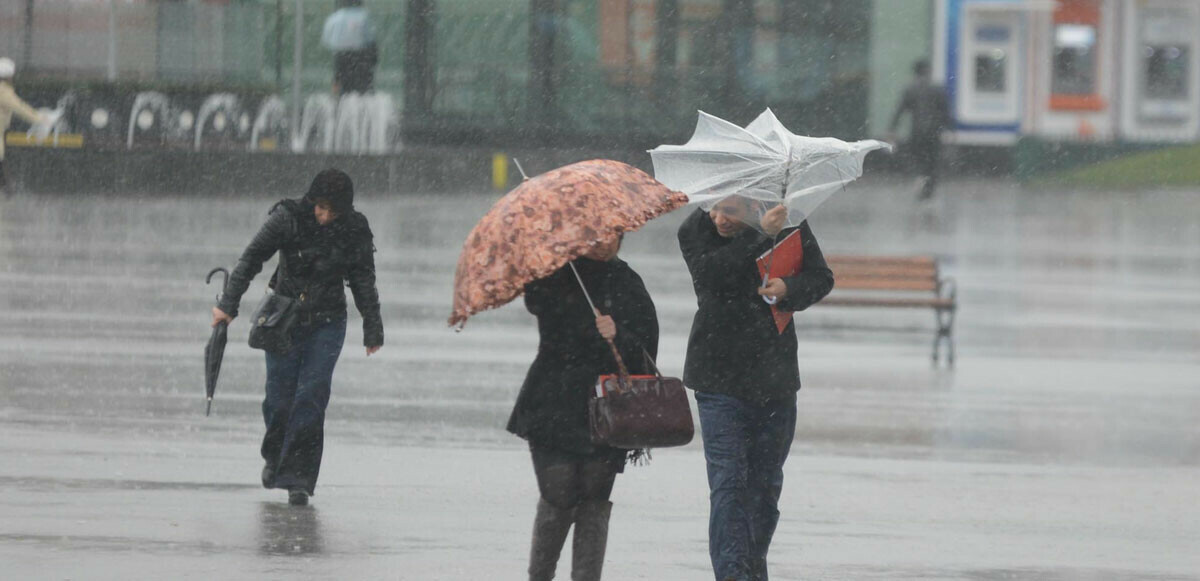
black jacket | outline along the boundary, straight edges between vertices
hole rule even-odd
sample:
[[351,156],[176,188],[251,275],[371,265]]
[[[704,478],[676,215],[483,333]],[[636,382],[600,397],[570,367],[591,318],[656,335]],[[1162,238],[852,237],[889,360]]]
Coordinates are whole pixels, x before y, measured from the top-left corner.
[[911,116],[910,136],[917,140],[938,138],[942,132],[950,126],[951,120],[947,96],[944,88],[926,81],[916,81],[907,87],[889,125],[889,131],[895,131],[903,114],[907,111]]
[[278,268],[269,285],[281,295],[295,298],[303,296],[300,303],[301,317],[345,317],[346,303],[343,289],[344,281],[348,281],[357,308],[363,319],[364,342],[365,346],[382,346],[384,339],[373,257],[374,247],[368,221],[360,212],[352,211],[325,226],[318,225],[313,212],[313,206],[300,200],[283,200],[273,207],[266,221],[243,253],[231,275],[218,307],[231,316],[236,316],[241,299],[254,276],[261,272],[263,264],[279,251],[287,274],[283,278]]
[[[540,342],[537,355],[522,386],[507,426],[509,431],[536,444],[587,455],[596,451],[590,440],[587,405],[598,376],[618,372],[610,348],[597,331],[593,314],[568,264],[549,276],[525,285],[526,308],[537,317]],[[591,297],[602,314],[610,315],[618,327],[615,343],[631,374],[651,374],[642,352],[643,348],[656,358],[659,332],[655,307],[640,277],[618,257],[603,263],[580,257],[575,263]]]
[[[724,394],[758,402],[791,398],[800,387],[794,320],[782,334],[776,330],[770,308],[757,293],[761,280],[755,260],[772,246],[772,240],[749,226],[731,238],[721,238],[707,212],[698,210],[685,220],[678,232],[679,243],[693,280],[698,306],[689,338],[683,383],[698,391]],[[833,276],[808,225],[805,221],[799,227],[804,253],[803,268],[797,275],[784,278],[789,293],[776,304],[784,310],[801,311],[821,300],[833,288]]]

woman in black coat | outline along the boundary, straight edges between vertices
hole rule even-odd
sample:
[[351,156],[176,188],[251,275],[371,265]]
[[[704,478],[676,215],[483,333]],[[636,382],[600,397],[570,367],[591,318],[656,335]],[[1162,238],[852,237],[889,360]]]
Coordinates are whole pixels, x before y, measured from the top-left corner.
[[280,265],[269,283],[276,293],[298,300],[298,319],[291,334],[291,345],[286,353],[266,352],[267,378],[263,412],[266,429],[261,451],[265,464],[262,474],[263,487],[289,490],[289,504],[304,505],[315,490],[323,449],[323,424],[331,390],[333,370],[344,344],[347,321],[347,307],[343,288],[347,282],[363,321],[364,340],[367,356],[377,352],[383,344],[383,328],[375,279],[373,236],[365,216],[353,209],[353,186],[349,176],[339,170],[327,169],[317,175],[304,198],[278,202],[271,210],[267,220],[242,255],[213,314],[213,326],[236,318],[241,298],[266,261],[279,251]]
[[569,264],[549,276],[525,285],[525,307],[537,317],[540,342],[537,357],[531,366],[507,426],[509,431],[528,440],[540,494],[533,534],[529,571],[530,581],[551,580],[570,526],[574,524],[572,580],[599,580],[602,568],[611,506],[609,498],[617,473],[622,472],[628,451],[591,444],[586,405],[600,375],[617,373],[617,364],[605,339],[612,339],[632,374],[652,373],[645,356],[657,356],[658,326],[654,305],[640,277],[626,263],[616,257],[621,241],[598,245],[574,263],[600,314],[593,312]]

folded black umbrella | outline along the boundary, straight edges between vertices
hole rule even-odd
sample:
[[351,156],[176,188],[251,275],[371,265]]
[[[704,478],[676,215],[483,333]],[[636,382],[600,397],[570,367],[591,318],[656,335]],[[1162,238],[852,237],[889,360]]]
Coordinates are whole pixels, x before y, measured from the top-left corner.
[[[212,401],[214,395],[227,340],[227,323],[221,322],[216,325],[205,348],[205,373],[207,405],[206,410],[206,416],[210,414]],[[219,267],[209,272],[206,278],[206,284],[211,282],[213,275],[220,272],[226,276],[222,288],[223,293],[228,282],[229,273],[226,269]],[[220,296],[216,297],[219,303]]]

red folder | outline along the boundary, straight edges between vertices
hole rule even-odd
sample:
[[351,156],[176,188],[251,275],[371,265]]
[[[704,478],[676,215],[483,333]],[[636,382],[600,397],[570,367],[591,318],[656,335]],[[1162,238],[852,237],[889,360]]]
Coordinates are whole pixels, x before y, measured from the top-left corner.
[[[801,270],[803,263],[803,250],[799,229],[793,231],[771,249],[766,252],[756,260],[760,275],[766,280],[792,276],[796,274]],[[779,333],[782,334],[792,319],[793,312],[780,310],[776,305],[771,305],[772,314]]]

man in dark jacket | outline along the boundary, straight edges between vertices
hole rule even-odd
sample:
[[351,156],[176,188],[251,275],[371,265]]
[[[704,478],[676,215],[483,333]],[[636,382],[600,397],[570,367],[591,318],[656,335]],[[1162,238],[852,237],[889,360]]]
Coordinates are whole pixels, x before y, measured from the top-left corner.
[[919,199],[927,199],[931,197],[936,187],[942,147],[941,134],[949,126],[950,118],[948,102],[944,88],[931,82],[929,62],[921,60],[913,65],[914,78],[906,89],[889,126],[889,133],[894,134],[904,113],[910,114],[910,132],[907,146],[917,170],[924,179]]
[[750,226],[751,202],[733,195],[706,212],[699,209],[682,224],[677,236],[692,278],[699,305],[688,342],[683,382],[696,392],[710,488],[709,551],[717,581],[767,580],[766,556],[779,516],[777,505],[782,488],[783,468],[793,437],[796,418],[796,393],[800,387],[794,322],[779,334],[765,297],[777,299],[776,306],[787,311],[801,311],[822,299],[833,288],[833,276],[806,221],[799,226],[804,255],[802,269],[794,276],[772,279],[762,287],[755,260],[772,247],[772,238],[782,233],[787,209],[780,205],[763,216],[761,232]]

